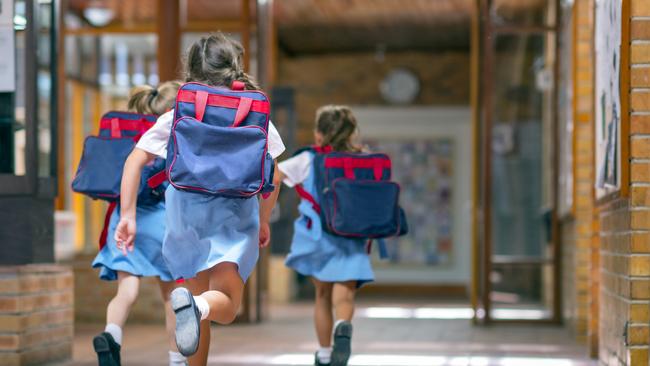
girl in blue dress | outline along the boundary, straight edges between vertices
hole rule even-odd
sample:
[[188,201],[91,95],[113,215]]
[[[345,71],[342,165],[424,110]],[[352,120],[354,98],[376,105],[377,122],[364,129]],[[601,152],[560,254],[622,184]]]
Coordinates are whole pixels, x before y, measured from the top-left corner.
[[[176,316],[176,341],[180,352],[189,357],[190,365],[206,365],[208,356],[210,336],[209,320],[222,324],[229,324],[234,320],[240,307],[245,282],[253,270],[258,258],[260,248],[268,245],[270,238],[269,218],[277,198],[278,188],[266,199],[251,198],[239,199],[205,195],[178,190],[170,185],[166,192],[166,230],[163,245],[163,255],[174,279],[185,279],[187,288],[181,286],[172,292],[171,300]],[[234,80],[244,82],[247,90],[258,90],[258,86],[243,70],[243,46],[219,33],[196,41],[189,49],[186,62],[186,81],[193,81],[217,87],[229,87]],[[138,217],[135,204],[140,173],[144,165],[156,156],[165,157],[173,119],[173,110],[159,117],[154,126],[144,134],[127,160],[124,171],[121,189],[122,214],[115,235],[118,244],[130,251],[134,246]],[[268,151],[275,160],[285,149],[277,129],[270,122],[268,133]]]
[[[120,366],[120,351],[122,343],[122,330],[131,308],[138,296],[140,277],[149,276],[158,278],[162,298],[165,305],[166,328],[170,337],[169,366],[186,365],[186,359],[178,352],[174,341],[173,314],[170,303],[170,294],[174,287],[173,279],[162,256],[162,246],[165,223],[164,219],[165,205],[163,201],[155,204],[137,205],[136,209],[139,219],[137,245],[128,255],[118,248],[113,237],[120,218],[120,207],[118,206],[110,218],[106,245],[100,251],[91,265],[100,269],[100,278],[109,281],[118,280],[117,293],[107,306],[107,317],[105,331],[93,338],[93,345],[97,353],[100,366]],[[180,82],[166,82],[155,88],[147,85],[133,88],[128,105],[129,110],[138,113],[160,115],[169,109],[173,105],[177,91],[180,86]]]
[[[316,353],[315,365],[325,365],[340,366],[346,365],[350,355],[355,292],[364,283],[374,280],[370,259],[365,250],[365,243],[363,239],[353,239],[332,235],[322,230],[322,225],[319,214],[314,210],[312,203],[302,199],[298,208],[300,215],[294,225],[294,234],[289,255],[286,260],[286,265],[303,275],[311,277],[316,289],[315,306],[315,325],[320,348]],[[328,105],[317,110],[314,136],[316,145],[321,147],[330,146],[334,151],[361,152],[361,147],[354,143],[358,131],[356,119],[349,108],[345,106]],[[306,151],[278,164],[279,178],[289,187],[300,186],[314,197],[317,197],[312,166],[314,152]]]

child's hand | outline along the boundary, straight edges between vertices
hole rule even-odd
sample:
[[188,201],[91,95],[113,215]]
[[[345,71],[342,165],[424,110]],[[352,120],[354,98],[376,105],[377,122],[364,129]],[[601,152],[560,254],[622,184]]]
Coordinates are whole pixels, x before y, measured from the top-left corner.
[[126,256],[128,252],[132,252],[134,249],[134,240],[136,232],[136,224],[135,219],[125,218],[121,218],[116,228],[114,238],[116,242],[117,248]]
[[261,223],[260,227],[259,236],[259,247],[262,248],[269,246],[271,237],[271,233],[270,226],[268,222],[264,223]]

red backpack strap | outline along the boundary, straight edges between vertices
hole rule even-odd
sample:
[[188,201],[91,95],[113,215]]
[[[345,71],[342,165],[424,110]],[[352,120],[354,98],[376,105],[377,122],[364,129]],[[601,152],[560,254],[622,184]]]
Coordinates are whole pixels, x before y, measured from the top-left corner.
[[204,116],[208,100],[208,96],[209,96],[208,92],[201,90],[195,92],[195,118],[200,121],[202,121]]
[[253,100],[250,98],[245,97],[241,97],[237,108],[234,122],[233,127],[239,126],[246,118],[250,111]]
[[101,250],[105,245],[107,241],[108,228],[110,223],[110,219],[117,205],[117,202],[113,201],[115,202],[110,202],[106,212],[103,228],[100,235],[99,242],[99,249]]
[[297,184],[294,188],[299,197],[311,203],[314,210],[319,214],[320,214],[321,210],[320,206],[313,196],[308,192],[307,192],[301,184]]
[[120,138],[122,137],[120,125],[120,122],[118,118],[112,118],[110,121],[111,138]]
[[147,181],[147,185],[151,188],[155,188],[159,186],[167,180],[168,178],[166,170],[161,170],[161,171],[150,177]]

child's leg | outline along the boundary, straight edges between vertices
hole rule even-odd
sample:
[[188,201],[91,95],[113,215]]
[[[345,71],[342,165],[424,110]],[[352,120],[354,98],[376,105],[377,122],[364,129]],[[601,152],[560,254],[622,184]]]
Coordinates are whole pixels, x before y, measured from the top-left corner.
[[334,284],[333,289],[333,295],[332,295],[336,318],[333,334],[333,340],[334,344],[331,356],[331,366],[346,366],[350,357],[351,351],[352,326],[351,322],[354,312],[354,297],[356,289],[356,280]]
[[332,296],[333,284],[312,279],[315,286],[315,298],[314,319],[317,336],[320,346],[323,348],[331,346],[331,339],[333,324],[332,301]]
[[354,313],[354,303],[356,288],[356,281],[346,281],[348,282],[335,283],[332,292],[332,300],[337,322],[342,320],[347,321],[351,321]]
[[161,293],[161,297],[163,301],[165,310],[165,327],[168,335],[169,349],[169,366],[184,365],[187,359],[178,352],[175,340],[175,316],[170,303],[170,292],[176,287],[174,282],[166,282],[158,280]]
[[209,305],[210,310],[207,318],[220,324],[229,324],[234,321],[239,310],[243,294],[244,283],[239,274],[237,264],[226,262],[218,265],[210,270],[210,290],[203,293],[201,297],[205,299]]
[[123,328],[132,306],[135,302],[137,298],[139,289],[139,279],[138,277],[125,272],[118,271],[118,289],[116,295],[110,302],[107,307],[107,326],[106,331],[110,333],[118,344],[122,344],[122,328]]

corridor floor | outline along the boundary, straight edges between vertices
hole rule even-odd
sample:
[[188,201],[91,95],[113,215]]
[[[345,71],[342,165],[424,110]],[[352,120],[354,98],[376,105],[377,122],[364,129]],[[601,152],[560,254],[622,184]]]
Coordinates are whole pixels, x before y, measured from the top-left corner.
[[[591,366],[597,364],[583,357],[584,349],[573,341],[566,330],[558,326],[535,325],[502,325],[487,327],[475,327],[466,319],[469,309],[465,306],[422,304],[385,304],[363,303],[358,307],[350,366]],[[312,328],[310,303],[271,308],[270,319],[259,325],[232,325],[227,327],[213,326],[210,365],[244,366],[283,365],[313,365],[313,353],[317,346]],[[123,366],[166,365],[167,349],[162,325],[134,325],[126,327],[124,339]],[[69,366],[96,365],[90,341],[102,325],[78,325],[74,345],[74,361]]]

